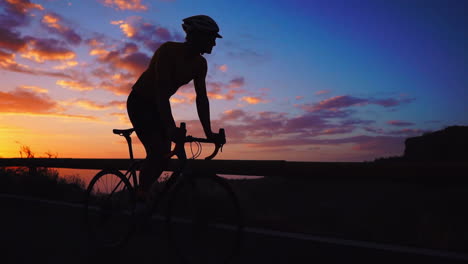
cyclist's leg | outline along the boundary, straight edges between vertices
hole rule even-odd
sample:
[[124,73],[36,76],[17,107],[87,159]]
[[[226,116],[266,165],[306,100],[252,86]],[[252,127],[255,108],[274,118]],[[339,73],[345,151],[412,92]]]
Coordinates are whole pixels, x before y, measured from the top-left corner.
[[140,96],[133,91],[132,91],[127,100],[127,107],[128,115],[138,137],[144,146],[146,153],[146,159],[141,163],[139,179],[141,190],[146,193],[148,191],[152,184],[167,166],[168,160],[165,156],[166,153],[170,152],[171,143],[164,135],[164,128],[161,121],[154,102],[149,101],[145,98]]
[[154,133],[153,136],[149,135],[145,138],[144,136],[140,139],[144,146],[147,154],[146,158],[142,163],[139,177],[140,181],[140,185],[143,191],[147,193],[149,189],[153,183],[161,174],[167,168],[168,160],[165,156],[170,150],[171,145],[170,141],[166,140],[162,137]]

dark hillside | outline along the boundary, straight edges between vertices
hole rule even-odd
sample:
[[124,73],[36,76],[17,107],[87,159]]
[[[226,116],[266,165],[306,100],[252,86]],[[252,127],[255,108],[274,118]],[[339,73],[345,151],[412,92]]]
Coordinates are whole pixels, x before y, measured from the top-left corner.
[[405,146],[404,159],[410,161],[468,161],[468,126],[451,126],[441,130],[419,136],[406,139]]

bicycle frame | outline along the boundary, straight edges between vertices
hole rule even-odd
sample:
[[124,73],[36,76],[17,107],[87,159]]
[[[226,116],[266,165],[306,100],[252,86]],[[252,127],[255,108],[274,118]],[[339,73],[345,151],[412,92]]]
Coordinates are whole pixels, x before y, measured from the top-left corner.
[[[179,164],[178,168],[174,171],[161,195],[164,195],[167,191],[186,170],[187,158],[184,146],[186,142],[196,142],[215,143],[215,149],[213,153],[204,159],[210,159],[214,158],[217,154],[220,148],[226,143],[224,129],[220,129],[219,132],[223,139],[219,142],[214,142],[214,141],[202,138],[197,138],[189,136],[187,138],[184,134],[184,138],[177,141],[174,149],[169,153],[167,157],[170,158],[174,155],[178,157]],[[129,135],[132,133],[117,133],[114,129],[114,133],[124,136],[127,142],[131,164],[124,175],[130,183],[133,181],[133,188],[136,189],[139,183],[137,177],[136,173],[138,165],[142,161],[135,161],[134,159],[131,136]],[[109,199],[112,195],[118,188],[122,182],[121,180],[116,186],[109,197]],[[181,127],[184,131],[186,127],[185,123],[181,123],[180,129]]]

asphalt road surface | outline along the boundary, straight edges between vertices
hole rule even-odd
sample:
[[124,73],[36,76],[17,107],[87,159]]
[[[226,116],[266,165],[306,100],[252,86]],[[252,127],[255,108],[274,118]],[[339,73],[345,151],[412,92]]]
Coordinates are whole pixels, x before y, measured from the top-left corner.
[[[148,234],[139,233],[133,237],[125,248],[111,252],[97,252],[89,247],[84,230],[82,210],[77,206],[31,198],[24,198],[0,194],[0,263],[6,264],[15,263],[136,263],[178,263],[177,259],[168,248],[167,241],[162,234],[163,230],[158,230],[158,225]],[[285,233],[251,228],[247,228],[242,245],[240,255],[235,259],[234,263],[338,263],[439,263],[443,264],[458,263],[468,263],[468,255],[436,251],[406,248],[389,245],[382,245],[357,241],[347,241],[296,234]]]

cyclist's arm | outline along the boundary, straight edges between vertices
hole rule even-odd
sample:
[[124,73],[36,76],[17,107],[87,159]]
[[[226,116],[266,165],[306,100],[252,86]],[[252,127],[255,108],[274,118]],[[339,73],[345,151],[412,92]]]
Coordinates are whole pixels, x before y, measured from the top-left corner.
[[168,53],[167,45],[163,44],[159,49],[155,55],[157,57],[155,63],[155,88],[154,86],[156,96],[155,100],[158,107],[159,112],[162,121],[167,130],[173,129],[176,127],[172,113],[169,99],[169,92],[171,83],[169,77],[170,79],[170,71],[172,62]]
[[213,134],[211,129],[210,118],[209,103],[207,95],[205,78],[207,74],[207,63],[205,58],[201,56],[199,67],[197,67],[197,71],[194,78],[194,83],[196,94],[196,103],[198,115],[206,136],[207,138],[211,138]]

